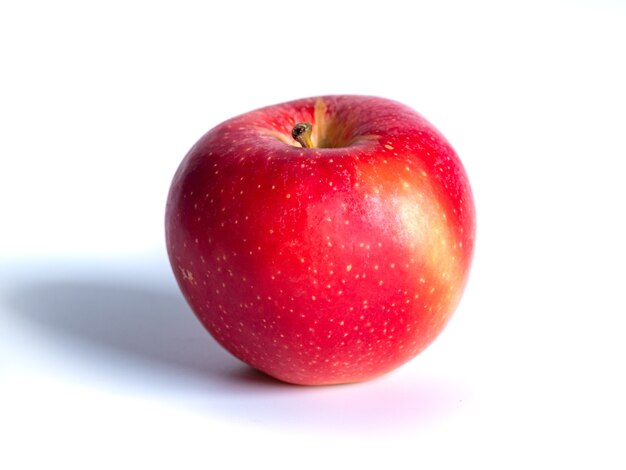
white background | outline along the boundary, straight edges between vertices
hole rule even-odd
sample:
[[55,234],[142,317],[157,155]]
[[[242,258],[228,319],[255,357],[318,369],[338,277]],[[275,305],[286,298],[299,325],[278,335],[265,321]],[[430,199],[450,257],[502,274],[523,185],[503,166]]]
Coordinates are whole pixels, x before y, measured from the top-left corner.
[[[626,52],[626,5],[621,1],[431,2],[314,2],[3,2],[0,11],[0,468],[572,468],[626,468],[625,288]],[[170,273],[163,242],[163,211],[170,180],[185,152],[209,128],[230,117],[258,107],[305,96],[333,93],[374,94],[402,101],[422,113],[448,137],[466,166],[476,196],[478,236],[472,275],[460,307],[442,336],[417,359],[382,379],[352,386],[313,388],[284,386],[252,373],[217,347],[184,304]]]

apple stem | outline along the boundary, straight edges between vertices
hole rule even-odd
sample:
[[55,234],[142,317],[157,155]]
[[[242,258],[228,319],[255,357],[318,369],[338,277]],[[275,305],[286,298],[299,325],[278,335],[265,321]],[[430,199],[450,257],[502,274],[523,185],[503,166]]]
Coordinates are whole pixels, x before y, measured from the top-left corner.
[[302,122],[295,125],[292,130],[292,136],[296,141],[300,143],[303,148],[313,148],[313,144],[311,139],[312,129],[312,124],[308,122]]

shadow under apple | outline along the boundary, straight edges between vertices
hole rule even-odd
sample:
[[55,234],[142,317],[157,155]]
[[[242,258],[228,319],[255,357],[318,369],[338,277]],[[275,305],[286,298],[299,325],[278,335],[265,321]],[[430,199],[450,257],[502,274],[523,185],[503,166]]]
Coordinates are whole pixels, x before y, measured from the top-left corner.
[[188,308],[183,298],[174,293],[142,286],[92,279],[86,280],[41,281],[35,284],[25,285],[11,295],[11,305],[18,314],[58,337],[64,343],[64,347],[80,356],[76,359],[87,360],[96,365],[107,361],[126,368],[130,367],[163,374],[186,375],[200,379],[213,380],[226,377],[231,369],[242,367],[241,363],[222,350],[207,334]]

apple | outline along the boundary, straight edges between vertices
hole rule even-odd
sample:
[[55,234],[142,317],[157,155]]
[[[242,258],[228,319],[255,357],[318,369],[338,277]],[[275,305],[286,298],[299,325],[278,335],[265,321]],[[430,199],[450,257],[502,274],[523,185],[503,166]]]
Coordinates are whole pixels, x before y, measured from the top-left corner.
[[423,116],[397,102],[376,97],[346,95],[309,98],[262,108],[228,120],[209,131],[193,146],[180,165],[172,181],[166,207],[166,241],[169,258],[180,289],[201,323],[224,348],[252,367],[285,382],[312,385],[365,381],[397,368],[426,348],[444,328],[461,298],[469,273],[475,238],[475,211],[471,189],[463,166],[449,142]]

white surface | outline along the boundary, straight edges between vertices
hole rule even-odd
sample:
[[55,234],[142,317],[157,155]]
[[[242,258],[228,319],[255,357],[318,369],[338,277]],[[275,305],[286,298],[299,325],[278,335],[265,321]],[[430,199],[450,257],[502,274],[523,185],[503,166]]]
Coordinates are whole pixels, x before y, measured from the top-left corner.
[[[625,468],[626,423],[624,266],[626,262],[623,179],[626,157],[626,8],[622,1],[576,1],[566,2],[333,2],[177,3],[7,2],[0,5],[0,448],[0,468],[567,468]],[[274,102],[324,93],[367,93],[398,99],[423,113],[452,141],[470,174],[478,211],[478,241],[471,279],[459,310],[442,336],[416,360],[378,381],[343,387],[303,388],[280,385],[251,372],[219,349],[203,331],[176,290],[164,253],[162,219],[168,184],[181,158],[202,133],[226,118]]]

